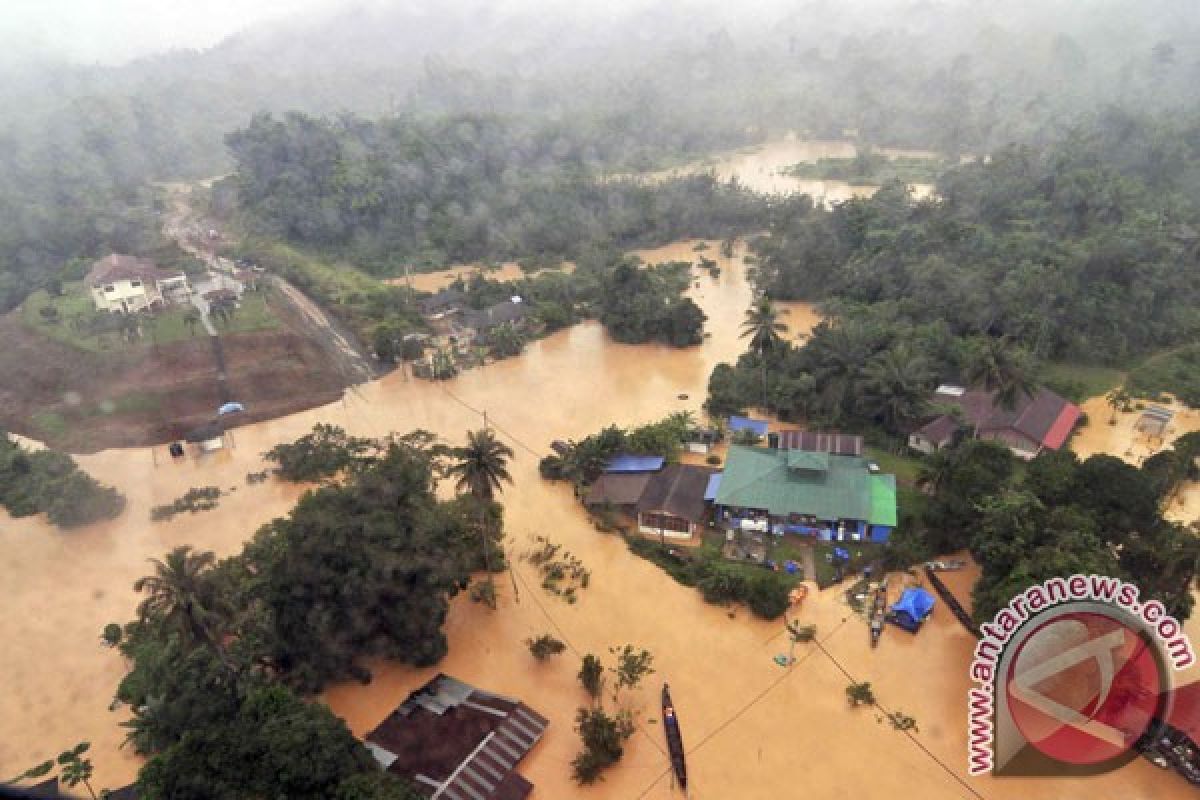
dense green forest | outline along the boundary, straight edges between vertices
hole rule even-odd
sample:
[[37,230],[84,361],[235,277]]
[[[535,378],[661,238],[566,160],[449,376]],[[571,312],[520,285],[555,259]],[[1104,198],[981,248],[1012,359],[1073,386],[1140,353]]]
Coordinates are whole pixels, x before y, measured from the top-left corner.
[[1096,455],[1082,462],[1070,451],[1042,453],[1022,470],[1008,449],[994,443],[973,440],[934,455],[923,465],[920,482],[931,495],[920,517],[892,543],[894,555],[906,563],[965,548],[970,550],[983,572],[972,593],[975,620],[985,622],[1021,590],[1051,577],[1084,574],[1119,576],[1135,583],[1142,590],[1142,602],[1156,598],[1178,619],[1188,618],[1194,606],[1192,590],[1200,557],[1200,540],[1180,525],[1163,519],[1160,508],[1185,479],[1197,477],[1193,459],[1200,453],[1200,434],[1188,434],[1138,468],[1109,455]]
[[[272,452],[288,474],[305,479],[342,472],[344,479],[306,493],[288,516],[264,525],[239,555],[217,562],[212,554],[177,547],[134,587],[144,595],[136,619],[123,627],[110,624],[104,637],[131,661],[116,697],[133,708],[129,739],[138,752],[151,757],[139,776],[141,796],[151,798],[239,798],[248,792],[292,797],[407,800],[408,790],[385,775],[342,723],[321,705],[300,698],[337,679],[371,679],[361,661],[379,655],[424,667],[439,661],[448,648],[442,628],[450,597],[467,586],[472,571],[503,566],[501,507],[469,480],[459,484],[472,491],[446,501],[435,497],[436,481],[447,475],[478,474],[470,448],[450,449],[423,432],[371,442],[346,436],[340,429],[320,425],[311,435]],[[492,457],[484,474],[505,476],[503,450],[499,462]]]
[[28,450],[16,442],[5,431],[0,431],[0,504],[15,518],[44,512],[52,524],[64,528],[76,527],[117,516],[125,507],[125,498],[113,488],[102,485],[80,469],[69,455],[48,449]]
[[768,234],[755,241],[758,286],[771,298],[817,300],[832,315],[798,348],[785,342],[746,353],[737,367],[719,366],[710,383],[710,407],[718,413],[761,403],[787,415],[831,422],[867,421],[901,434],[930,410],[925,402],[937,381],[1036,383],[1038,361],[1050,359],[1121,365],[1153,351],[1195,341],[1200,332],[1200,219],[1193,199],[1200,184],[1200,121],[1193,117],[1143,120],[1110,110],[1043,150],[1015,145],[942,174],[936,200],[914,202],[902,184],[890,184],[868,199],[851,200],[827,211],[800,195],[775,206]]
[[[669,9],[547,16],[534,9],[499,11],[487,3],[379,5],[251,29],[204,51],[175,51],[111,66],[78,65],[45,56],[21,60],[19,47],[0,61],[0,97],[13,112],[0,125],[0,311],[51,280],[72,259],[93,259],[112,249],[147,253],[157,227],[146,181],[210,176],[230,169],[223,138],[259,112],[297,110],[313,114],[417,115],[436,127],[439,119],[481,113],[534,121],[532,127],[560,126],[590,162],[610,172],[659,166],[791,131],[838,139],[850,130],[863,142],[931,148],[947,154],[988,152],[1011,141],[1046,141],[1079,114],[1112,102],[1137,115],[1192,104],[1199,63],[1188,57],[1200,35],[1182,0],[1109,0],[1102,14],[1067,0],[1027,1],[990,12],[974,4],[862,8],[818,1],[748,16],[715,5],[684,17]],[[470,202],[460,210],[468,218],[477,207]]]
[[396,274],[404,264],[433,265],[484,260],[575,258],[589,242],[610,241],[622,247],[661,243],[688,236],[724,237],[755,225],[764,203],[747,190],[701,175],[652,184],[600,176],[584,142],[563,126],[550,127],[479,115],[450,117],[431,122],[402,117],[373,122],[349,116],[331,120],[290,113],[279,119],[262,114],[227,139],[238,169],[232,179],[246,228],[335,254],[376,273]]

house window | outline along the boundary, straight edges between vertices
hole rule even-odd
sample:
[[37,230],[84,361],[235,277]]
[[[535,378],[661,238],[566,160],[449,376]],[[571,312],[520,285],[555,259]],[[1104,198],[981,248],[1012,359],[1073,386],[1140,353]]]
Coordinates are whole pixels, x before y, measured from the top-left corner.
[[142,286],[142,282],[139,280],[132,280],[130,283],[131,288],[138,288]]
[[104,292],[108,293],[112,293],[115,292],[115,285],[108,285],[104,287]]
[[689,521],[672,515],[650,512],[642,514],[642,526],[651,529],[684,533],[689,532]]

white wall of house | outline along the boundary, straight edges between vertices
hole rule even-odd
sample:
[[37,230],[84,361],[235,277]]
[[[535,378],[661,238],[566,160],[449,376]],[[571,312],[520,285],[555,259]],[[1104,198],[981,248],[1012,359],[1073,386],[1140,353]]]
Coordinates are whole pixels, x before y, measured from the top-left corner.
[[142,310],[153,304],[164,300],[164,294],[173,301],[184,302],[188,299],[190,289],[186,275],[178,275],[158,281],[149,281],[131,278],[118,280],[92,288],[91,295],[97,310],[113,312],[134,312]]
[[[684,539],[690,539],[693,535],[697,526],[693,523],[687,522],[687,531],[674,530],[664,527],[660,528],[653,524],[653,515],[638,513],[639,532],[646,535],[661,536],[665,538]],[[652,518],[647,519],[648,516]],[[677,520],[681,519],[676,517]]]
[[119,312],[131,312],[140,310],[161,299],[161,293],[156,285],[147,285],[145,281],[133,279],[122,279],[92,289],[92,296],[97,309],[102,311]]
[[908,444],[910,448],[914,449],[926,454],[933,454],[938,449],[934,443],[921,434],[913,432],[908,439]]

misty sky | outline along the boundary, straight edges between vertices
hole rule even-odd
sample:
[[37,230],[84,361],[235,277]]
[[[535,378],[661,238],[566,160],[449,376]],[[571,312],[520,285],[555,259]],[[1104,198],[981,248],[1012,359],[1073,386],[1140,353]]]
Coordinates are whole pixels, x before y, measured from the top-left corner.
[[26,51],[45,50],[83,62],[121,63],[140,56],[173,48],[205,48],[254,23],[340,4],[333,0],[0,0],[0,38],[7,46]]

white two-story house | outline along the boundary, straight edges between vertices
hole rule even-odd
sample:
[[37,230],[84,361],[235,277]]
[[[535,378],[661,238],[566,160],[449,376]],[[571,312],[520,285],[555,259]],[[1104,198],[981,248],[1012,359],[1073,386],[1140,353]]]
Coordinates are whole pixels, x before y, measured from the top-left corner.
[[149,260],[126,255],[113,254],[95,262],[87,275],[86,282],[97,310],[119,312],[133,312],[174,302],[186,302],[191,291],[186,275],[180,271],[162,270]]

